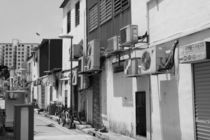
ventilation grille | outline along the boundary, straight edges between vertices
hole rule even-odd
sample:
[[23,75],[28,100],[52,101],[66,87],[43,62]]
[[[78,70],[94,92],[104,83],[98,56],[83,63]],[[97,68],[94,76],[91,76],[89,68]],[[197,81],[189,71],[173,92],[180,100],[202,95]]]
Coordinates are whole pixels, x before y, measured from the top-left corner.
[[100,23],[102,24],[106,22],[107,21],[112,18],[112,1],[110,0],[101,0],[100,3]]
[[90,32],[98,27],[98,9],[97,4],[90,9],[89,10],[89,32]]

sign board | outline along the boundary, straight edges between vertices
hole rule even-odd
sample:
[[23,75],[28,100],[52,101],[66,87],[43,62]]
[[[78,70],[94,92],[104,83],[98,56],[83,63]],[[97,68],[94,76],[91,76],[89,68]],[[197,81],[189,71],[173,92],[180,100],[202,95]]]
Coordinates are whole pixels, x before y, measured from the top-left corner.
[[180,63],[194,63],[199,61],[203,61],[207,59],[210,59],[210,42],[202,41],[204,42],[199,42],[184,46],[181,46],[179,50],[179,57]]

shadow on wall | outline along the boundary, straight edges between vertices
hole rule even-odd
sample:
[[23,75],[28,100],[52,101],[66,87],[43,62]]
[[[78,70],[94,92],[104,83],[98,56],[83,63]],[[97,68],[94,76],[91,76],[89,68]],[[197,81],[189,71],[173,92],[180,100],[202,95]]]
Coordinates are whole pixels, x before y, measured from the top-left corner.
[[181,140],[180,119],[179,115],[180,115],[179,109],[178,92],[178,88],[176,79],[171,79],[173,80],[160,81],[160,116],[162,135],[163,139],[161,140]]
[[133,106],[132,89],[132,78],[129,78],[125,77],[124,73],[120,72],[121,73],[114,73],[113,76],[113,82],[114,84],[113,89],[114,87],[113,91],[114,97],[121,97],[122,101],[122,106],[129,107]]

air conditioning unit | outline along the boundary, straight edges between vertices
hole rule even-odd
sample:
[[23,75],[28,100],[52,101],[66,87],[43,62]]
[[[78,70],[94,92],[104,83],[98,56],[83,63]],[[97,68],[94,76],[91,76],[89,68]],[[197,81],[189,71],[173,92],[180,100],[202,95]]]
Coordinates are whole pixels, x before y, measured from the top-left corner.
[[127,59],[124,64],[124,71],[125,75],[127,75],[129,77],[138,76],[140,74],[140,70],[139,66],[141,66],[142,60],[141,62],[141,58],[130,58],[132,59]]
[[151,74],[156,73],[156,48],[155,46],[153,47],[147,48],[143,50],[142,51],[141,58],[142,62],[140,66],[139,65],[140,71],[140,73],[141,75],[146,74]]
[[100,66],[100,46],[99,41],[95,40],[93,40],[88,43],[87,52],[87,68],[88,72],[90,70],[99,70]]
[[85,56],[83,56],[79,58],[78,63],[79,69],[78,67],[78,72],[83,72],[87,70],[87,65],[86,67],[87,61],[87,60]]
[[89,80],[88,76],[84,75],[79,75],[78,78],[78,89],[81,90],[87,89],[89,86]]
[[[73,44],[72,47],[72,59],[77,59],[82,56],[83,52],[83,46],[80,44]],[[71,49],[69,49],[69,53],[71,56]]]
[[77,70],[73,70],[72,73],[72,85],[77,85],[77,79],[78,77]]
[[128,25],[120,29],[120,40],[121,46],[128,46],[130,45],[138,42],[138,26],[136,25]]
[[107,45],[106,52],[109,53],[119,50],[122,50],[124,48],[120,47],[119,46],[120,37],[118,36],[114,36],[110,38],[107,40]]

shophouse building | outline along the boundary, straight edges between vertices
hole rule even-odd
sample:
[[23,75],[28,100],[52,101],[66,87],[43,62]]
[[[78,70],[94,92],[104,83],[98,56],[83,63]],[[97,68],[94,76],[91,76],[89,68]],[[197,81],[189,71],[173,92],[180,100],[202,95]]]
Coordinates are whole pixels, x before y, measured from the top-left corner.
[[32,87],[32,90],[34,94],[34,98],[37,98],[38,105],[40,108],[47,109],[51,101],[58,101],[59,93],[60,95],[59,88],[59,79],[60,73],[62,66],[62,40],[60,39],[43,39],[41,43],[35,53],[33,58],[34,64],[32,64],[32,67],[34,67],[34,71],[32,73],[33,77],[32,80],[34,80]]
[[174,73],[160,74],[151,76],[151,106],[152,110],[151,115],[152,131],[152,139],[163,140],[167,139],[174,140],[180,139],[181,140],[193,140],[208,139],[210,138],[209,131],[209,123],[210,115],[208,111],[210,107],[209,102],[209,86],[210,64],[208,60],[209,58],[209,41],[210,33],[209,26],[210,28],[209,18],[210,20],[209,11],[209,1],[183,0],[173,1],[162,1],[150,0],[147,4],[149,34],[150,36],[150,46],[156,46],[156,48],[173,45],[177,41],[177,45],[175,49],[174,59],[175,67]]
[[[64,0],[60,6],[63,10],[62,32],[60,35],[61,38],[63,38],[63,43],[62,72],[62,77],[60,80],[62,83],[62,92],[63,102],[66,107],[71,107],[73,108],[75,112],[79,112],[83,111],[83,109],[87,107],[86,103],[83,98],[83,97],[87,95],[84,93],[80,93],[83,91],[79,91],[80,80],[81,78],[77,76],[78,63],[79,59],[77,58],[81,57],[84,51],[86,44],[86,0]],[[72,43],[70,38],[65,38],[65,36],[72,36]],[[72,74],[72,82],[71,79],[71,72]],[[72,50],[72,56],[70,55]]]

